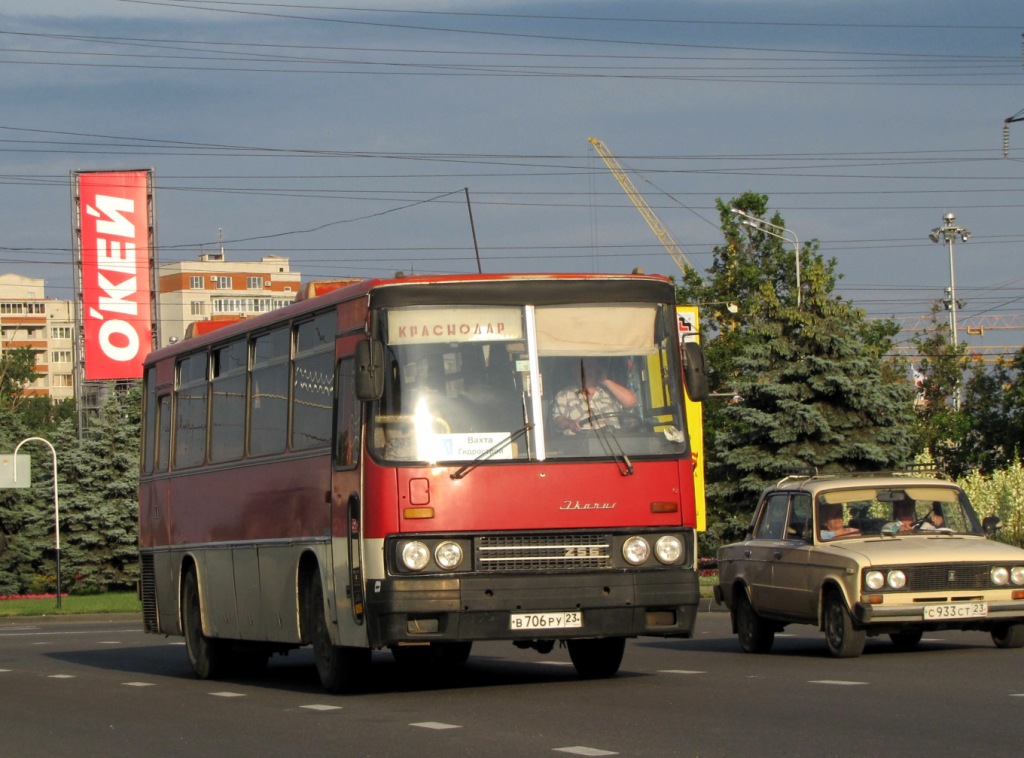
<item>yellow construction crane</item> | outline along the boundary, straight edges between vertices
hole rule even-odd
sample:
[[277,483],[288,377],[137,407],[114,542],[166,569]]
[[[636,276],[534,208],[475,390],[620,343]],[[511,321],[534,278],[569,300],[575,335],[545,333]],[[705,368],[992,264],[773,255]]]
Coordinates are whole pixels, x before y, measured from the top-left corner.
[[682,249],[662,223],[633,184],[614,156],[601,140],[592,137],[587,139],[615,177],[627,195],[678,266],[681,271],[685,271],[692,266]]

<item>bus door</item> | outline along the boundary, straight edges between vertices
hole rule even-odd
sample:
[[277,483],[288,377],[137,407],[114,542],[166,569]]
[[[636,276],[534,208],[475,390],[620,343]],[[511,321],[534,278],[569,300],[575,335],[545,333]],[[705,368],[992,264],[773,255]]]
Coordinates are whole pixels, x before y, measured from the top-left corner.
[[354,357],[350,354],[354,348],[353,340],[338,341],[340,358],[336,367],[335,430],[334,437],[331,494],[332,556],[339,627],[342,637],[342,644],[359,644],[359,639],[365,639],[365,632],[358,630],[363,618],[364,578],[362,568],[362,473],[359,465],[361,453],[362,405],[356,398],[354,384]]

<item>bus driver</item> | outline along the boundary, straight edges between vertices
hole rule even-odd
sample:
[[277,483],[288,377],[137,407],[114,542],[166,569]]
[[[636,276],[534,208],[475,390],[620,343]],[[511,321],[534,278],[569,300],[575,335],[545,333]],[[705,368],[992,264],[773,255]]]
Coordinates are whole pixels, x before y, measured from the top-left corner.
[[637,397],[631,390],[608,378],[606,366],[597,358],[584,358],[581,362],[581,386],[569,385],[557,393],[553,408],[553,425],[564,434],[571,435],[583,430],[606,425],[619,427],[620,423],[616,415],[624,409],[634,408],[637,404]]

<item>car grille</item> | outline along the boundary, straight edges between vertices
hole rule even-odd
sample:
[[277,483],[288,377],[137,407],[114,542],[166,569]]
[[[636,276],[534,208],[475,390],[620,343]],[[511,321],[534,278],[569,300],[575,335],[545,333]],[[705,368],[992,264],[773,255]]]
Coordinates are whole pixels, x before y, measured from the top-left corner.
[[514,535],[486,536],[478,538],[476,544],[477,559],[476,564],[479,570],[485,572],[550,571],[562,571],[609,568],[612,542],[611,534],[547,534],[543,535]]
[[992,586],[989,577],[991,564],[941,564],[939,565],[913,565],[901,567],[907,577],[907,585],[901,592],[920,592],[974,590],[988,589]]

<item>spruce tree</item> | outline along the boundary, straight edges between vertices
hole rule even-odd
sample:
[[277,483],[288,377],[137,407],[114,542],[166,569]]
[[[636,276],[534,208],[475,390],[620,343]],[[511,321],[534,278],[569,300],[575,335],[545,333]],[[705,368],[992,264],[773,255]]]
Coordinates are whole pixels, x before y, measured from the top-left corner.
[[882,359],[897,329],[893,323],[869,324],[863,312],[833,293],[837,277],[835,259],[823,260],[816,240],[804,244],[801,251],[801,306],[797,306],[795,252],[779,239],[753,226],[740,226],[730,209],[736,207],[778,226],[786,226],[779,213],[767,218],[767,196],[747,192],[727,205],[717,201],[726,244],[715,248],[714,262],[706,278],[689,271],[679,291],[679,302],[708,303],[701,310],[702,341],[707,351],[711,389],[722,396],[705,402],[705,424],[709,519],[715,530],[734,527],[724,538],[736,537],[735,525],[746,524],[763,487],[792,473],[890,469],[914,458],[912,384]]

